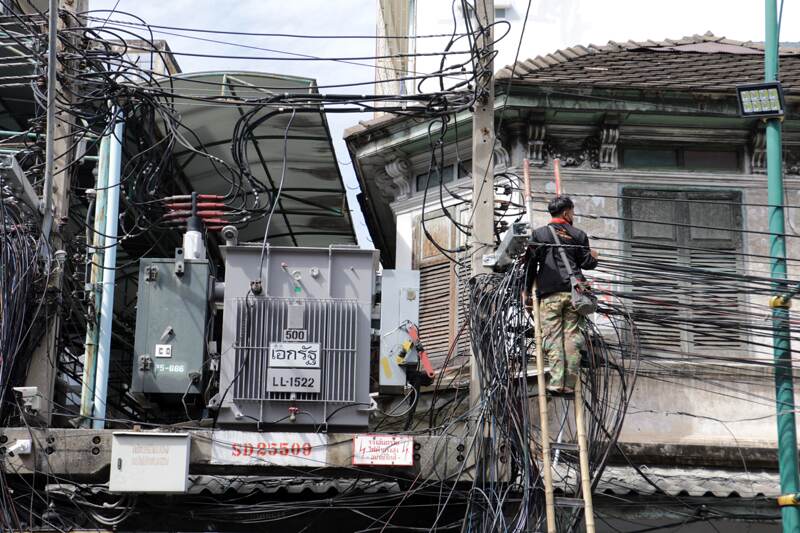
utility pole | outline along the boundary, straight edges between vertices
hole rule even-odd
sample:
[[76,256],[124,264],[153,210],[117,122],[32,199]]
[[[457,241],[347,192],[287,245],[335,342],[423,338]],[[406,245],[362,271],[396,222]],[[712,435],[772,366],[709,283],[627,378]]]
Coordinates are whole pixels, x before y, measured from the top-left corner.
[[[58,30],[65,26],[63,20],[72,21],[75,13],[87,11],[87,0],[49,0],[48,32],[50,39],[48,50],[47,89],[48,99],[46,139],[46,163],[43,196],[42,236],[48,243],[45,249],[53,260],[65,240],[61,232],[68,219],[70,186],[70,166],[73,161],[74,140],[70,136],[72,129],[66,112],[57,110],[57,102],[67,100],[56,74],[64,69],[57,61],[57,52],[63,49],[57,38]],[[34,351],[26,380],[25,386],[35,386],[43,400],[38,414],[41,421],[50,424],[57,370],[61,318],[58,312],[58,303],[48,311],[49,318],[44,336]],[[50,278],[50,285],[47,289],[59,296],[63,285],[63,270],[54,260],[51,264],[54,270]],[[62,12],[67,12],[69,16],[62,19],[58,16]]]
[[[494,245],[494,188],[493,155],[495,139],[494,116],[494,92],[493,53],[492,49],[493,32],[490,27],[494,22],[494,0],[476,0],[475,6],[478,29],[485,28],[476,39],[476,45],[480,53],[477,63],[478,72],[476,78],[477,87],[481,91],[474,108],[472,134],[472,174],[473,186],[470,254],[472,275],[491,272],[490,268],[483,266],[483,255],[491,252]],[[479,402],[481,394],[481,385],[479,367],[473,355],[471,370],[470,393],[470,406],[474,407]]]
[[[771,298],[774,359],[774,373],[777,409],[778,449],[781,491],[783,498],[779,499],[781,503],[788,498],[790,505],[781,505],[783,533],[800,533],[800,509],[795,502],[800,485],[798,478],[798,457],[790,339],[789,316],[790,300],[780,295],[783,288],[777,281],[772,289],[777,293]],[[771,269],[771,277],[775,280],[786,280],[787,274],[784,214],[783,210],[784,194],[782,172],[782,153],[781,122],[779,118],[769,118],[766,122],[766,137],[768,192]],[[776,81],[778,76],[779,46],[777,11],[777,0],[765,0],[765,82]]]

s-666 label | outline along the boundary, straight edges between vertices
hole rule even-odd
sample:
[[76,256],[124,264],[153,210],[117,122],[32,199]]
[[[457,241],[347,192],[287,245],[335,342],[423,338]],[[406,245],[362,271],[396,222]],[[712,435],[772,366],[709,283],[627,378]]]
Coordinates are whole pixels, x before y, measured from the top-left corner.
[[321,389],[321,369],[289,368],[270,368],[267,377],[267,392],[294,392],[319,393]]

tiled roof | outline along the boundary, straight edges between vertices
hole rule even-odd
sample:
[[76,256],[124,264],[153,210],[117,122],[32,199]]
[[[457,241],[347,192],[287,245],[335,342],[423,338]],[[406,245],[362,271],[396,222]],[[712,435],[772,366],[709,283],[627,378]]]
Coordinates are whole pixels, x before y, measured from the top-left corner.
[[[707,33],[674,40],[629,42],[621,43],[611,41],[605,46],[590,45],[566,48],[547,55],[517,62],[513,69],[514,78],[535,83],[605,87],[627,87],[645,89],[728,91],[743,83],[763,81],[764,47],[763,43],[737,41]],[[800,95],[800,47],[784,46],[780,50],[780,77],[785,93]],[[497,73],[498,80],[507,79],[512,75],[512,66],[507,66]]]

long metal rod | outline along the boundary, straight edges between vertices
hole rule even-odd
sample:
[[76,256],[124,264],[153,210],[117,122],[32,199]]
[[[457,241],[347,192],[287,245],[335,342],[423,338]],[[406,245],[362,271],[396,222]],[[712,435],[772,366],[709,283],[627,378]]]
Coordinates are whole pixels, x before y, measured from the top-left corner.
[[43,190],[43,218],[42,233],[45,240],[49,239],[53,221],[52,205],[53,201],[54,164],[55,160],[54,145],[55,141],[56,95],[58,91],[57,82],[57,32],[59,0],[49,0],[49,10],[47,84],[46,132],[44,183]]
[[595,533],[595,524],[593,510],[592,490],[589,466],[588,446],[585,422],[583,401],[582,396],[582,381],[580,372],[575,385],[575,397],[574,401],[578,443],[579,449],[579,455],[581,486],[581,490],[584,502],[584,514],[585,528],[587,533]]
[[111,331],[113,319],[117,241],[122,153],[124,126],[123,118],[118,108],[112,110],[115,122],[113,138],[110,143],[108,167],[109,171],[105,231],[106,236],[104,254],[104,274],[102,286],[100,322],[97,358],[92,427],[96,429],[104,428],[105,423],[108,382],[111,352]]
[[534,292],[533,296],[536,354],[538,398],[540,425],[540,434],[542,457],[542,465],[545,493],[547,533],[556,533],[554,493],[551,465],[549,427],[544,358],[542,347],[542,335],[540,309],[540,303]]
[[92,319],[87,324],[84,355],[80,415],[82,424],[87,423],[92,414],[95,384],[97,346],[99,341],[99,327],[104,271],[106,211],[109,173],[109,157],[111,134],[103,137],[100,145],[97,178],[95,188],[96,193],[95,204],[90,274],[89,284],[90,297],[93,304],[92,311]]
[[[794,412],[795,408],[788,308],[782,304],[772,307],[773,346],[778,438],[778,448],[781,491],[783,495],[797,493],[799,488],[796,424]],[[770,233],[771,277],[776,280],[784,280],[787,276],[785,241],[785,225],[783,208],[784,196],[782,172],[782,151],[781,124],[779,119],[768,119],[766,127],[769,229]],[[777,81],[779,44],[777,21],[777,0],[765,0],[765,82]],[[783,532],[800,532],[800,509],[795,506],[781,506]],[[776,283],[773,289],[777,295],[783,292],[780,284]]]

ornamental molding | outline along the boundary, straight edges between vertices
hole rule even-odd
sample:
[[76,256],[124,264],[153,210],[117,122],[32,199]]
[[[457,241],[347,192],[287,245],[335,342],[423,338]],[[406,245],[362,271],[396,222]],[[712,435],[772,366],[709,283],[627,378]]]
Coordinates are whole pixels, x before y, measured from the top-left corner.
[[619,168],[618,147],[620,134],[618,125],[602,125],[599,131],[589,132],[584,128],[571,132],[560,131],[555,135],[550,135],[547,127],[542,123],[534,123],[529,126],[528,145],[528,158],[531,166],[542,168],[552,168],[554,159],[559,159],[561,167],[608,170],[615,170]]
[[754,131],[751,139],[750,170],[752,174],[766,174],[766,133],[764,129],[759,128]]
[[411,193],[411,164],[406,158],[396,158],[385,165],[384,170],[391,180],[394,190],[392,201],[396,201],[405,199],[409,197]]
[[605,170],[616,170],[618,167],[618,154],[619,128],[615,125],[605,125],[601,127],[600,133],[599,168]]
[[528,132],[528,159],[531,166],[538,167],[542,167],[546,164],[545,157],[545,146],[546,126],[542,123],[534,123],[529,125]]
[[498,140],[495,144],[493,152],[493,166],[495,172],[503,172],[511,167],[511,158],[509,153]]
[[[762,128],[758,128],[753,133],[751,138],[749,159],[750,171],[753,174],[762,174],[767,174],[766,138],[766,130]],[[784,143],[782,157],[783,175],[800,175],[800,147]]]

